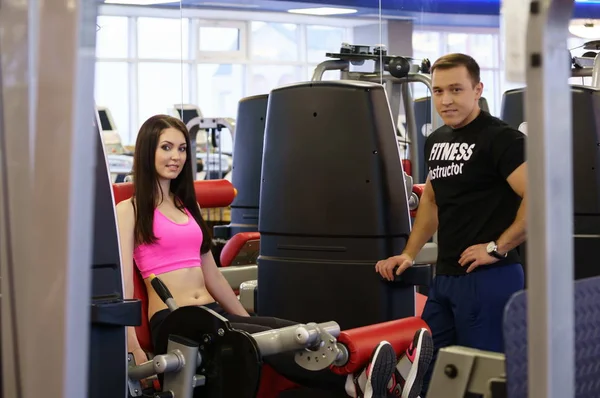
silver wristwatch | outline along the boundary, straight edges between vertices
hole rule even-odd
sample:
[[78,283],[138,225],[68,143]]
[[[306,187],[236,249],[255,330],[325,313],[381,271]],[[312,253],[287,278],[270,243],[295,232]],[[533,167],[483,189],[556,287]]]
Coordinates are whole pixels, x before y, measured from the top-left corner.
[[508,253],[506,253],[502,255],[497,251],[498,247],[495,241],[492,241],[488,243],[486,250],[488,255],[489,255],[498,259],[502,259],[506,258]]

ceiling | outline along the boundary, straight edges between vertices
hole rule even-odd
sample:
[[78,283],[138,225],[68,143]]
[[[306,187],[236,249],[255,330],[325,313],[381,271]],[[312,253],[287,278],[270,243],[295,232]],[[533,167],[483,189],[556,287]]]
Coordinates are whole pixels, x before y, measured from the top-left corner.
[[[297,0],[293,1],[273,0],[181,0],[181,4],[186,8],[203,8],[263,12],[286,12],[291,9],[319,7],[338,7],[351,8],[358,11],[353,14],[338,16],[344,18],[379,18],[379,5],[381,2],[381,14],[384,19],[413,19],[416,24],[423,25],[439,25],[495,27],[499,26],[500,0],[321,0]],[[600,0],[576,0],[573,18],[600,18]],[[180,7],[178,2],[163,6]]]

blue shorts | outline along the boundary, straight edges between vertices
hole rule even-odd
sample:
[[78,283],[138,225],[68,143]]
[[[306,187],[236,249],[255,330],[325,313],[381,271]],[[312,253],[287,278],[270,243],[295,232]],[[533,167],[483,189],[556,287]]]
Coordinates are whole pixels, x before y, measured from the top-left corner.
[[422,318],[430,327],[434,344],[434,356],[428,373],[425,378],[422,397],[424,398],[439,349],[447,346],[456,345],[496,352],[504,352],[502,327],[504,310],[506,304],[513,294],[524,289],[524,273],[521,264],[512,264],[506,266],[484,269],[464,275],[456,276],[439,275],[434,278],[423,313]]

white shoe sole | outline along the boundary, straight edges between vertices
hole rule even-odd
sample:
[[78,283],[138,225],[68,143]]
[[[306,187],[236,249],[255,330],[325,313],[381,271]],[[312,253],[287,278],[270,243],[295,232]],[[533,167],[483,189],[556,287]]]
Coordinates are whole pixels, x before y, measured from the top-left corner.
[[[421,391],[423,379],[433,357],[433,343],[429,331],[423,332],[423,328],[419,333],[418,341],[415,349],[416,353],[413,364],[407,377],[405,383],[402,393],[401,398],[417,398]],[[424,342],[425,338],[429,341]]]

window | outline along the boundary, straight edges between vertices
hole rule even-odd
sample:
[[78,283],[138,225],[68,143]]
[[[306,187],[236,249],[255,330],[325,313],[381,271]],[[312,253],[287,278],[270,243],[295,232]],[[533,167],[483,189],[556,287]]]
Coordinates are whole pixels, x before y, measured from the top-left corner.
[[157,114],[166,114],[175,104],[184,103],[189,103],[189,72],[188,68],[179,63],[160,63],[140,62],[138,66],[138,128],[146,120],[150,117]]
[[441,47],[441,32],[417,31],[413,31],[413,48],[414,58],[419,61],[427,57],[432,63],[442,54]]
[[[287,23],[283,14],[276,17],[278,22],[266,21],[239,20],[240,12],[223,11],[217,15],[208,9],[207,14],[189,10],[183,19],[181,10],[159,9],[140,11],[145,16],[136,16],[137,12],[120,8],[106,8],[112,12],[123,12],[122,16],[98,16],[96,87],[95,95],[98,105],[109,106],[125,144],[133,144],[141,124],[151,116],[161,113],[173,113],[173,105],[181,103],[197,104],[206,116],[236,118],[239,101],[245,97],[258,94],[267,94],[274,88],[293,83],[310,80],[316,66],[327,59],[325,53],[339,51],[343,42],[352,42],[352,32],[345,21],[336,26],[321,26],[333,18],[312,24],[317,18],[307,16],[308,23]],[[326,71],[322,80],[340,80],[340,71]],[[226,152],[232,145],[230,136],[224,133],[222,146]],[[249,18],[260,14],[248,13]],[[301,17],[292,16],[292,22]]]
[[152,18],[140,17],[137,22],[138,34],[138,57],[149,59],[168,59],[172,60],[189,59],[189,19],[161,18]]
[[250,80],[248,81],[247,90],[248,95],[268,94],[273,89],[285,85],[301,81],[307,81],[301,78],[303,74],[300,67],[286,66],[261,65],[250,67],[249,73]]
[[298,26],[294,24],[266,22],[251,22],[251,59],[258,61],[269,61],[282,62],[299,61],[299,51],[297,43],[299,40]]
[[224,117],[237,118],[238,101],[244,97],[244,73],[245,69],[242,65],[228,64],[200,64],[198,67],[198,105],[202,111],[203,115],[210,117]]
[[128,36],[128,20],[126,17],[112,16],[99,16],[97,20],[96,57],[113,58],[128,58],[128,42],[126,39]]
[[130,105],[128,91],[129,74],[128,73],[128,64],[125,62],[96,62],[95,79],[95,100],[97,105],[108,107],[110,110],[119,133],[124,144],[128,144],[132,142],[130,132],[129,118],[130,110]]
[[515,83],[507,81],[506,78],[504,70],[501,70],[499,76],[500,74],[500,84],[501,96],[506,91],[518,88],[524,87],[526,85],[523,83]]
[[327,52],[339,53],[342,44],[345,40],[345,29],[333,27],[310,25],[306,27],[307,41],[307,61],[318,63],[330,58],[325,57]]
[[[340,73],[342,73],[338,70],[327,70],[329,71],[325,71],[323,75],[321,80],[323,81],[330,80],[340,80]],[[307,81],[311,80],[313,76],[315,69],[318,65],[311,65],[308,67],[307,80]]]
[[498,35],[490,34],[474,34],[469,36],[469,52],[478,62],[481,68],[498,68],[500,64],[498,61]]
[[467,40],[468,39],[468,35],[464,33],[448,33],[447,36],[447,42],[446,40],[447,48],[447,53],[467,53],[469,52]]
[[244,22],[230,21],[216,21],[209,20],[205,21],[199,21],[198,30],[198,42],[196,52],[196,56],[198,60],[217,63],[230,62],[241,62],[247,58],[247,44],[246,25]]
[[[483,95],[487,101],[492,115],[500,115],[500,103],[505,78],[499,74],[502,70],[502,52],[504,47],[500,48],[498,33],[481,33],[481,31],[472,33],[458,32],[414,31],[413,38],[414,58],[418,61],[427,57],[433,64],[442,54],[455,53],[464,53],[473,57],[479,64],[481,71],[481,78],[484,84],[484,91]],[[430,95],[423,84],[412,84],[415,98]]]
[[411,87],[413,99],[417,99],[427,97],[431,97],[431,93],[429,89],[425,84],[421,83],[410,83]]
[[219,52],[231,52],[240,50],[240,29],[233,27],[203,26],[199,27],[199,50],[203,52],[205,51],[212,52],[218,51]]
[[499,105],[500,103],[500,99],[502,95],[499,91],[496,82],[498,75],[496,70],[489,69],[487,70],[481,70],[480,76],[482,82],[484,86],[483,92],[483,96],[487,101],[491,114],[496,115],[500,114],[500,109]]
[[[199,64],[198,69],[198,104],[204,116],[210,117],[237,118],[238,103],[243,98],[244,78],[244,68],[242,65],[222,64]],[[233,153],[233,141],[230,132],[224,129],[221,133],[220,145],[224,153]]]

